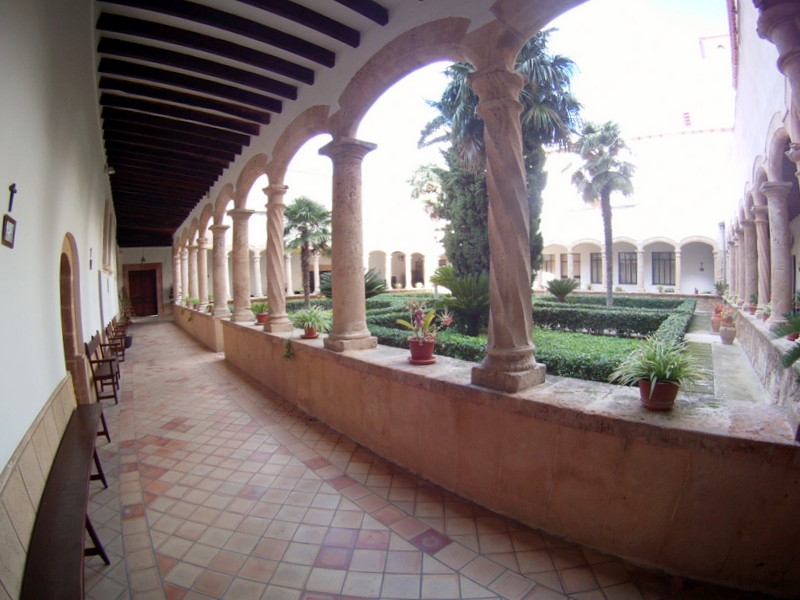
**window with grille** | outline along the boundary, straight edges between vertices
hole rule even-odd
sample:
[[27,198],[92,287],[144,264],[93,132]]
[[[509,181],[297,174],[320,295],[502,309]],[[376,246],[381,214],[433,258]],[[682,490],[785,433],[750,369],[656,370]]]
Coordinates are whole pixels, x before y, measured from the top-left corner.
[[590,283],[594,284],[598,284],[602,283],[602,257],[601,253],[590,253]]
[[543,257],[542,269],[544,272],[553,273],[555,272],[555,263],[553,254],[544,254]]
[[618,274],[619,284],[637,284],[637,256],[636,252],[619,252],[618,257]]
[[652,281],[654,285],[675,285],[675,257],[674,252],[652,252]]

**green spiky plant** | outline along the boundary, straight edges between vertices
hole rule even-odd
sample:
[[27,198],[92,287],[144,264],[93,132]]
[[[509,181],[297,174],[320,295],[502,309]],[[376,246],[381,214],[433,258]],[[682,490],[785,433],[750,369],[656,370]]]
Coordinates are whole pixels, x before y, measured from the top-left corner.
[[552,279],[547,285],[548,291],[554,296],[555,296],[558,302],[565,302],[566,296],[579,287],[580,283],[571,278],[559,279]]
[[[783,316],[786,321],[776,326],[773,332],[780,337],[789,336],[793,334],[800,334],[800,314],[785,313]],[[782,364],[785,368],[789,368],[800,359],[800,341],[795,340],[794,345],[782,356]],[[797,381],[800,382],[800,376]]]
[[704,376],[704,372],[689,353],[686,342],[666,340],[654,337],[649,337],[643,342],[638,349],[628,355],[610,376],[609,381],[623,385],[636,385],[640,380],[645,379],[651,382],[651,396],[658,382],[669,382],[681,386],[692,384],[702,380]]

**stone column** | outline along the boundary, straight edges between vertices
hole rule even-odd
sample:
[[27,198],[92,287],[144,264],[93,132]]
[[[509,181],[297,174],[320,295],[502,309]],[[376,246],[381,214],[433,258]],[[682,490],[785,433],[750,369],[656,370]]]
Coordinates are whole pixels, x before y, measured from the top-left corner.
[[[776,46],[779,56],[777,63],[778,69],[786,76],[789,81],[795,111],[800,112],[800,5],[795,1],[774,2],[776,0],[754,0],[754,3],[760,10],[757,26],[757,31],[761,37],[769,40]],[[772,316],[775,311],[773,306]]]
[[186,297],[192,296],[189,285],[189,252],[186,246],[181,249],[181,287],[183,296]]
[[770,301],[770,242],[769,235],[768,210],[767,206],[761,205],[754,206],[755,220],[755,225],[757,252],[757,269],[758,305],[757,316],[761,316],[763,307]]
[[182,297],[182,272],[181,249],[177,248],[173,255],[173,303],[180,304]]
[[791,288],[792,276],[791,245],[791,233],[789,228],[788,209],[786,199],[792,188],[792,184],[787,182],[764,182],[760,191],[767,197],[771,252],[771,315],[766,324],[771,328],[777,324],[785,321],[783,314],[792,311],[792,292]]
[[250,309],[250,293],[248,223],[250,217],[255,211],[248,209],[233,209],[227,212],[232,217],[233,225],[232,270],[233,280],[233,304],[234,310],[231,320],[237,322],[254,322],[255,317]]
[[198,237],[197,242],[197,268],[198,290],[198,295],[200,302],[200,310],[204,312],[208,304],[208,280],[207,257],[207,239],[204,237]]
[[214,299],[214,305],[213,316],[218,317],[229,317],[230,313],[227,302],[228,300],[228,283],[227,262],[226,233],[229,228],[229,225],[210,225],[213,237],[212,270],[212,279]]
[[392,254],[387,252],[385,255],[384,266],[384,276],[387,288],[387,290],[393,289],[391,280],[392,264]]
[[314,283],[314,287],[312,291],[311,290],[312,295],[318,295],[320,292],[320,284],[319,255],[319,251],[311,251],[311,259],[313,274]]
[[737,231],[735,242],[736,266],[736,289],[735,293],[739,296],[739,301],[737,305],[740,306],[746,301],[745,292],[745,264],[744,239],[743,231],[740,227]]
[[637,286],[636,291],[641,293],[645,292],[644,282],[645,280],[645,272],[644,268],[645,262],[645,250],[637,250]]
[[574,253],[570,251],[567,254],[567,277],[574,280]]
[[409,253],[404,253],[404,271],[405,283],[404,288],[408,290],[409,289],[413,289],[412,280],[412,257]]
[[294,291],[293,286],[292,259],[291,254],[284,254],[285,291],[286,295],[292,295]]
[[675,266],[675,293],[682,293],[681,283],[682,273],[682,255],[681,250],[674,250]]
[[256,296],[263,296],[262,284],[261,277],[260,257],[260,253],[257,249],[253,251],[253,277],[252,288],[254,292],[253,295]]
[[718,250],[713,250],[713,266],[714,282],[720,281],[724,281],[724,275],[722,267],[722,262],[720,259],[723,253]]
[[188,276],[189,296],[198,299],[197,256],[198,246],[195,244],[188,247]]
[[752,295],[757,295],[758,283],[756,240],[755,222],[750,219],[745,219],[742,224],[743,230],[744,274],[744,300],[749,308]]
[[736,287],[736,266],[735,245],[732,238],[728,240],[727,255],[728,258],[726,262],[728,272],[726,275],[728,284],[727,292],[734,295]]
[[334,289],[332,300],[333,314],[333,326],[330,333],[324,340],[325,347],[333,351],[353,350],[377,347],[377,339],[371,336],[366,324],[366,314],[363,261],[363,231],[361,166],[365,155],[376,148],[374,144],[350,138],[336,138],[319,150],[320,154],[330,157],[333,165],[332,188],[332,278]]
[[264,331],[277,332],[293,332],[293,327],[287,316],[286,307],[286,287],[283,234],[285,205],[283,199],[289,187],[279,184],[271,184],[263,189],[268,199],[266,207],[267,211],[267,242],[266,263],[267,289],[269,308],[269,317],[264,326]]
[[536,363],[532,338],[530,239],[530,217],[526,191],[526,175],[522,155],[520,114],[523,109],[518,99],[523,83],[518,73],[492,67],[471,73],[468,78],[479,98],[477,110],[484,122],[484,137],[486,152],[486,175],[488,198],[488,234],[490,250],[490,312],[486,356],[482,363],[472,369],[472,383],[508,392],[516,392],[544,382],[545,366]]

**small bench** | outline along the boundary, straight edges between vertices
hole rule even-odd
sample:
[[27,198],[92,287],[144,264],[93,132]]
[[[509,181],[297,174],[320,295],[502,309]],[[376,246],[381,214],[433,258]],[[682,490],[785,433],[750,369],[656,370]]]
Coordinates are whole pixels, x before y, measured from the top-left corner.
[[[20,600],[79,600],[84,598],[84,556],[99,555],[108,566],[110,561],[87,515],[90,480],[99,479],[108,487],[95,448],[96,434],[101,413],[101,404],[79,404],[72,414],[63,435],[47,479],[38,509],[28,549]],[[85,547],[85,532],[88,532],[94,546]],[[91,474],[93,462],[99,473]]]

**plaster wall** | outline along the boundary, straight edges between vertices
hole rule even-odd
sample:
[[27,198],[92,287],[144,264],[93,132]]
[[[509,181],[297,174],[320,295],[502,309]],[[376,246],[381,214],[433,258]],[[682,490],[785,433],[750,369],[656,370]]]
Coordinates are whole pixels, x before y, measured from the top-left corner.
[[759,589],[796,598],[800,592],[800,524],[795,517],[800,507],[800,457],[782,408],[731,402],[719,407],[698,407],[685,400],[671,415],[648,413],[639,407],[635,390],[550,376],[544,385],[511,396],[469,385],[470,363],[439,357],[437,364],[423,368],[408,365],[406,351],[381,346],[371,351],[333,353],[324,349],[322,340],[292,340],[293,356],[284,359],[285,338],[226,321],[223,325],[226,359],[280,396],[390,460],[462,496],[548,532],[633,561],[675,573],[748,589]]
[[[0,245],[0,312],[3,316],[0,350],[0,379],[3,383],[0,406],[0,466],[7,463],[66,373],[59,312],[59,279],[60,257],[65,237],[69,233],[75,242],[79,330],[86,341],[95,330],[102,329],[99,269],[107,240],[103,238],[108,181],[102,170],[104,164],[98,115],[95,75],[93,3],[44,0],[33,2],[0,2],[0,107],[0,185],[2,189],[1,213],[8,212],[8,186],[14,182],[18,189],[10,215],[18,222],[14,249]],[[90,270],[90,249],[93,259]]]

